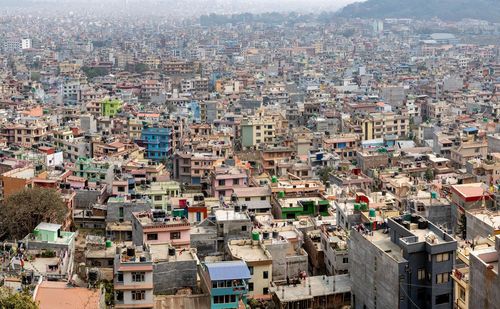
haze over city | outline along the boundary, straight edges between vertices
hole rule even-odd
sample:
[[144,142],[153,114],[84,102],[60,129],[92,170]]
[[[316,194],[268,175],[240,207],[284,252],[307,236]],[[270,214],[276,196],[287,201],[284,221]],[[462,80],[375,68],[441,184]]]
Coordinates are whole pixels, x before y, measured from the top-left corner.
[[500,309],[500,7],[497,0],[248,0],[0,0],[0,309],[290,309]]

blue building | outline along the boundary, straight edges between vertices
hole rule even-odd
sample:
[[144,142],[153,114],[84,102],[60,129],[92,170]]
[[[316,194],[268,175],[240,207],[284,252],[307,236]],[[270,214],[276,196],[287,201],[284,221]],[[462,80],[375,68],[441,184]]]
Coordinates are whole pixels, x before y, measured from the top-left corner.
[[194,100],[189,103],[188,108],[189,111],[193,121],[196,123],[200,123],[201,121],[201,111],[199,103],[196,101]]
[[170,157],[171,153],[171,128],[155,127],[145,127],[142,131],[141,135],[141,139],[144,144],[146,148],[145,157],[151,160],[161,160]]
[[209,290],[211,301],[211,309],[238,308],[239,301],[241,301],[246,305],[247,301],[248,287],[248,281],[251,277],[249,269],[244,261],[224,261],[226,262],[208,263],[204,265],[205,270],[203,274],[204,280]]

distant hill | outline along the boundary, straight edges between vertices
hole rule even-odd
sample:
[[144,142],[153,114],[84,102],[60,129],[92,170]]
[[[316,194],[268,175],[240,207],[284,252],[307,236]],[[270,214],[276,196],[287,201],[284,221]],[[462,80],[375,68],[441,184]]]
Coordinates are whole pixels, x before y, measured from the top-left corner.
[[478,19],[494,22],[500,22],[500,6],[498,0],[366,0],[368,1],[351,4],[345,7],[339,12],[340,16],[347,17],[374,18],[405,18],[426,19],[436,17],[445,20],[460,20],[465,18]]

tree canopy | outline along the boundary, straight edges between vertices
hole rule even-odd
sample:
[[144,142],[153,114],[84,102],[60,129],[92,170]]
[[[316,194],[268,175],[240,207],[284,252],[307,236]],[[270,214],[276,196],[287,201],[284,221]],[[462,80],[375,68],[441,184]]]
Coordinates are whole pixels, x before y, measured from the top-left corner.
[[4,287],[0,287],[0,308],[7,309],[38,309],[39,307],[32,299],[31,295],[23,292],[19,293],[12,293],[9,289]]
[[9,196],[4,202],[2,212],[0,212],[0,230],[2,230],[8,235],[2,235],[11,239],[20,239],[31,233],[36,226],[42,222],[61,223],[64,219],[68,211],[66,205],[62,199],[60,193],[52,189],[36,188],[27,188]]

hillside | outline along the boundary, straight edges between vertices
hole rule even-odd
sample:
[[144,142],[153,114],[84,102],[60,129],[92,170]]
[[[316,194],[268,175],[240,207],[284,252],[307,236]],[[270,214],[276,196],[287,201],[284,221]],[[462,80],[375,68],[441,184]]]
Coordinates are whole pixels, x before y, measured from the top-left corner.
[[500,22],[500,7],[497,0],[366,0],[368,1],[355,3],[347,6],[338,13],[344,17],[379,18],[407,18],[426,19],[436,17],[445,20],[458,20],[466,18],[479,19],[495,22]]

